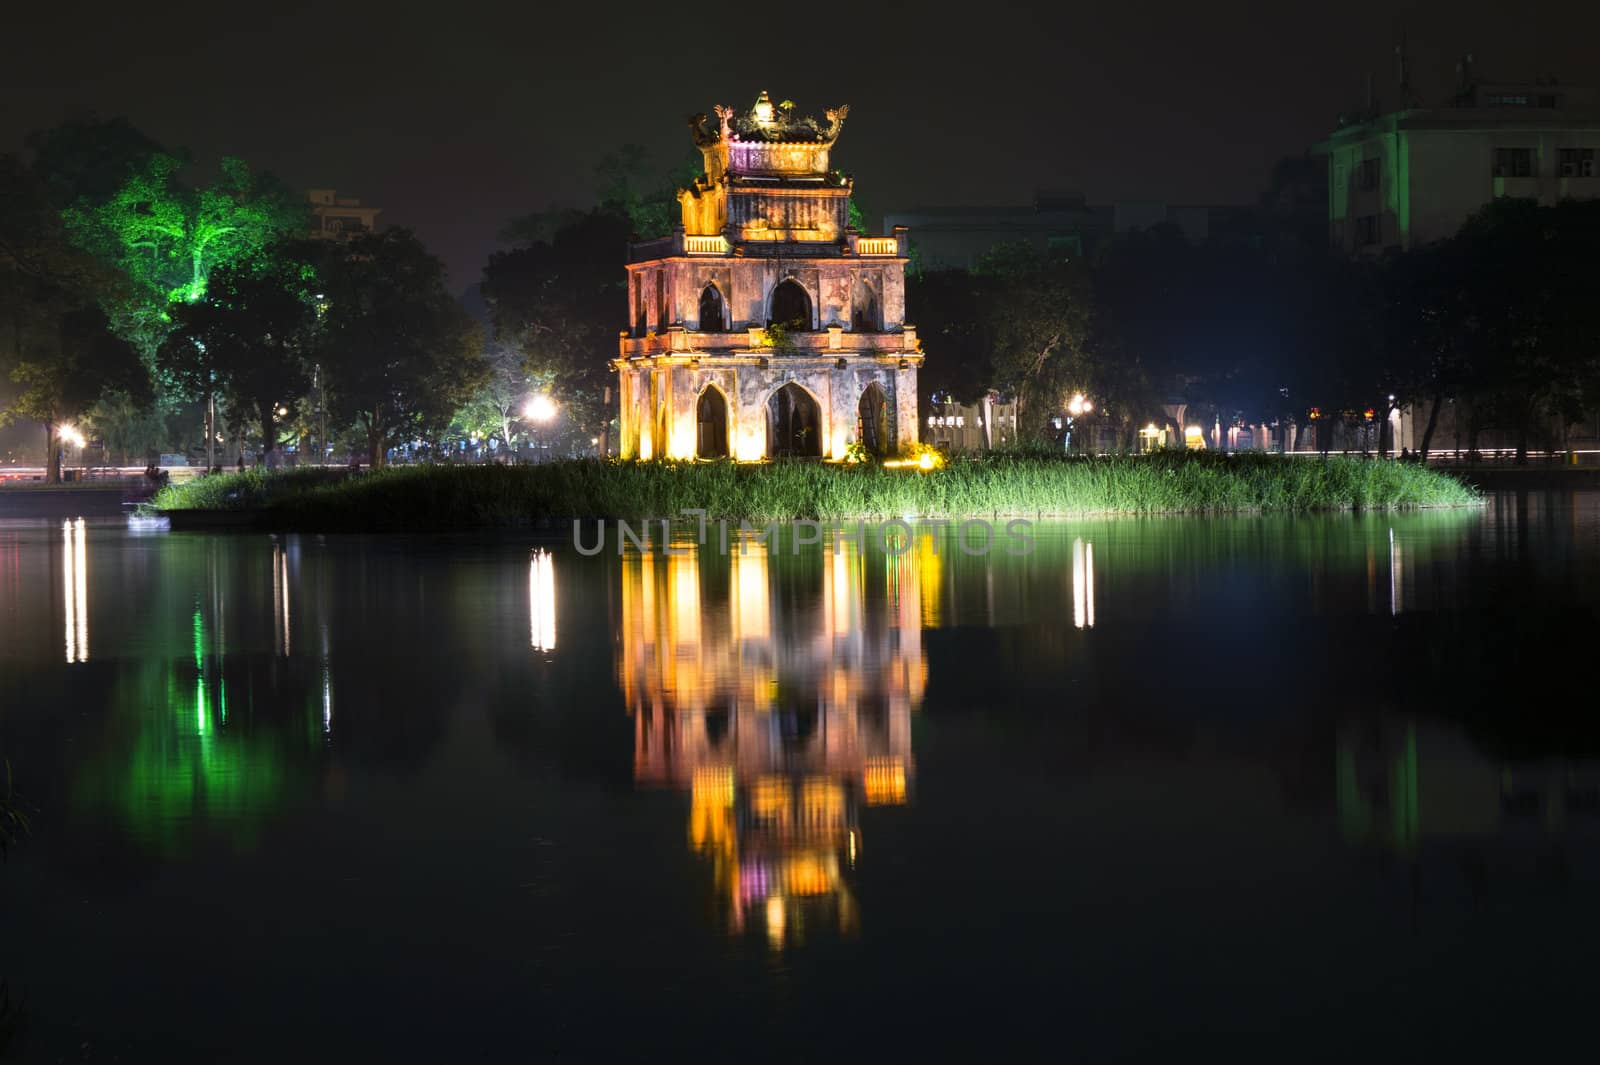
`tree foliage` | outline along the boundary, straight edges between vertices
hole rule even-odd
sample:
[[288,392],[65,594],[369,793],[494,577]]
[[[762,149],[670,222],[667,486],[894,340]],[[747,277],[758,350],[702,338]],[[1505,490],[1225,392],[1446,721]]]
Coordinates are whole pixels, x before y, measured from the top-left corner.
[[23,419],[39,422],[46,433],[47,480],[59,480],[58,430],[66,421],[80,419],[107,391],[116,390],[147,401],[150,384],[136,353],[115,335],[94,297],[114,282],[94,261],[72,247],[65,239],[43,185],[12,157],[0,157],[0,367],[18,388],[0,415],[0,423]]
[[550,381],[552,389],[561,399],[566,419],[582,437],[600,436],[610,415],[604,396],[610,381],[609,360],[615,356],[618,331],[626,317],[626,273],[619,267],[625,257],[630,230],[628,221],[614,212],[599,209],[572,217],[547,238],[491,255],[481,286],[498,340],[522,355],[526,374]]
[[248,417],[259,430],[263,455],[270,455],[277,445],[279,423],[294,416],[310,384],[309,356],[314,346],[317,319],[314,295],[309,288],[315,273],[305,258],[310,249],[283,248],[264,254],[252,266],[233,265],[216,268],[202,300],[174,305],[175,329],[159,349],[158,360],[163,370],[195,396],[223,395],[233,410]]
[[329,408],[339,422],[356,427],[365,438],[371,463],[381,467],[389,450],[414,439],[429,439],[444,429],[487,374],[480,329],[447,291],[444,265],[426,250],[409,230],[395,228],[358,238],[326,257],[320,271],[326,304],[315,355],[329,376]]

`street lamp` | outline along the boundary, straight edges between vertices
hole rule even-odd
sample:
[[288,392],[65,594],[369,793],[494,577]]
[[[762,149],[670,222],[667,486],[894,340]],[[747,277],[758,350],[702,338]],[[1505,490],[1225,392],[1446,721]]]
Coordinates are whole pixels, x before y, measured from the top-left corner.
[[1074,393],[1068,402],[1067,409],[1070,416],[1067,420],[1066,433],[1064,439],[1064,450],[1070,451],[1074,427],[1076,418],[1089,413],[1093,410],[1093,404],[1082,393]]
[[535,461],[538,461],[538,448],[536,436],[537,425],[548,421],[555,417],[557,410],[557,405],[547,394],[541,393],[531,396],[525,403],[523,409],[524,416],[535,425],[532,435],[535,448]]

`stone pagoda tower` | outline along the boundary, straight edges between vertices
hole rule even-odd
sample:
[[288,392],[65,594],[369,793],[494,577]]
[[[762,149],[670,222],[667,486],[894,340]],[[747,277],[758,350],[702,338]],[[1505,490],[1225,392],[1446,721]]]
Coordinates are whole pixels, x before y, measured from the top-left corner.
[[619,355],[621,456],[644,459],[815,457],[840,460],[855,442],[876,455],[893,455],[917,442],[916,377],[923,358],[914,327],[904,321],[905,232],[886,237],[861,236],[848,222],[852,179],[830,168],[830,152],[849,109],[829,110],[824,121],[792,114],[792,104],[774,105],[764,91],[748,113],[717,106],[714,124],[703,113],[690,120],[706,171],[678,194],[683,220],[668,237],[632,244],[628,266],[631,327],[621,338]]

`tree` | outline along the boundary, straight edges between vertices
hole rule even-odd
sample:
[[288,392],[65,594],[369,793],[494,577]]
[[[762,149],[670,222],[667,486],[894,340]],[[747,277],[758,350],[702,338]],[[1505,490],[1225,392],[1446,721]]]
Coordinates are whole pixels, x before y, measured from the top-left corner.
[[1525,462],[1531,436],[1554,424],[1565,427],[1599,402],[1595,381],[1600,372],[1600,309],[1592,294],[1592,265],[1600,244],[1600,203],[1569,201],[1547,208],[1525,199],[1498,199],[1467,221],[1451,243],[1458,265],[1467,349],[1463,379],[1472,396],[1476,428],[1491,420],[1515,434],[1518,464]]
[[1039,433],[1049,412],[1058,409],[1073,388],[1086,386],[1091,373],[1084,346],[1091,317],[1091,296],[1086,280],[1077,264],[1021,244],[999,246],[983,259],[975,273],[989,281],[986,312],[996,385],[1014,394],[1016,404],[1019,439]]
[[87,419],[103,442],[108,455],[117,455],[122,466],[130,465],[134,456],[143,456],[159,451],[167,438],[167,424],[157,405],[126,391],[112,389],[107,391],[88,412]]
[[148,380],[136,356],[108,331],[105,316],[95,308],[96,295],[112,289],[115,279],[65,240],[43,185],[14,158],[0,156],[0,367],[19,388],[0,413],[0,423],[23,419],[39,421],[45,430],[46,479],[53,483],[60,479],[57,430],[66,420],[79,418],[108,390],[120,389],[142,400],[148,396]]
[[225,395],[234,410],[247,413],[261,431],[262,454],[268,462],[276,446],[280,419],[292,417],[311,382],[305,354],[311,349],[317,321],[313,293],[308,290],[314,276],[312,267],[292,249],[272,249],[251,266],[223,266],[215,270],[202,301],[174,305],[176,328],[158,352],[158,362],[168,374],[206,401],[208,416],[208,464],[215,435],[210,401],[218,394]]
[[946,393],[959,403],[976,403],[994,383],[992,352],[985,309],[991,283],[965,270],[940,270],[907,277],[906,294],[908,316],[935,355],[919,373],[919,385],[924,397]]
[[135,349],[112,332],[107,317],[98,307],[75,304],[68,292],[37,287],[32,294],[37,313],[24,345],[9,374],[22,389],[0,416],[0,420],[23,418],[39,422],[45,430],[47,483],[60,483],[60,452],[57,445],[58,431],[68,420],[80,417],[111,389],[144,395],[149,383]]
[[630,223],[611,211],[599,210],[572,216],[549,237],[512,250],[492,254],[481,285],[498,341],[522,354],[525,374],[548,380],[562,405],[567,422],[584,438],[604,437],[611,414],[607,396],[610,378],[609,361],[615,355],[618,330],[625,320],[627,302],[626,275],[617,265],[626,252]]
[[513,347],[497,341],[488,346],[486,354],[487,373],[482,383],[456,417],[456,421],[466,433],[487,439],[498,436],[503,446],[509,450],[512,445],[521,405],[529,392],[529,383],[521,353]]
[[409,440],[430,437],[442,429],[481,383],[488,370],[482,355],[482,332],[446,289],[444,265],[426,250],[408,229],[395,228],[360,237],[331,252],[319,270],[326,306],[317,347],[318,361],[329,374],[330,409],[336,417],[363,433],[372,466],[383,466],[387,451]]
[[595,169],[600,211],[626,218],[636,239],[650,239],[668,234],[681,218],[677,197],[678,189],[690,186],[702,172],[703,160],[698,150],[690,149],[677,165],[664,174],[656,172],[653,178],[646,151],[637,144],[625,144],[617,151],[604,157]]
[[270,176],[253,174],[244,162],[231,156],[222,160],[220,181],[191,190],[176,177],[186,162],[179,156],[159,152],[143,159],[109,198],[100,204],[79,202],[62,213],[69,232],[81,245],[108,258],[167,301],[200,299],[212,269],[253,255],[282,236],[304,231],[308,209],[304,203]]
[[33,172],[43,184],[53,205],[61,210],[77,204],[100,205],[110,199],[136,169],[152,156],[165,152],[164,148],[122,117],[103,119],[91,114],[67,120],[52,128],[34,132],[27,137],[26,145],[34,154]]

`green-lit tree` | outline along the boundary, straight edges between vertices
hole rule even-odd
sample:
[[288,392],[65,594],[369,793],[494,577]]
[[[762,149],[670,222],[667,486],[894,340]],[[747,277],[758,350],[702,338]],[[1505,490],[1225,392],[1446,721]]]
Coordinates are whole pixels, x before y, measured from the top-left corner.
[[125,298],[107,301],[107,308],[121,332],[151,356],[172,326],[170,304],[196,301],[204,295],[208,278],[216,267],[252,261],[274,241],[306,231],[308,206],[270,175],[254,173],[240,159],[224,158],[219,181],[192,189],[178,179],[185,160],[170,153],[154,153],[138,161],[123,182],[103,201],[81,200],[61,212],[66,229],[73,242],[123,272],[133,284]]
[[406,229],[392,228],[381,233],[360,237],[327,258],[321,269],[325,306],[316,359],[329,376],[329,408],[339,421],[357,428],[365,439],[371,465],[382,466],[388,450],[411,440],[431,438],[446,425],[482,382],[487,372],[481,331],[446,289],[444,266]]

